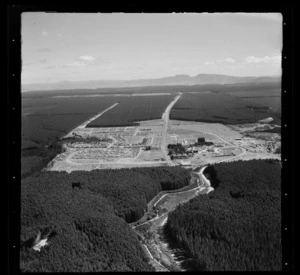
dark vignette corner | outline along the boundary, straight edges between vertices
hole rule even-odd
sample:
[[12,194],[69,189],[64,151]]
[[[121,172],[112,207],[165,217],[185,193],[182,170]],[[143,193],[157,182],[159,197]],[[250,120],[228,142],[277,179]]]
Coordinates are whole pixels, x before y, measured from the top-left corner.
[[294,105],[295,101],[294,94],[293,71],[293,61],[294,57],[293,46],[294,25],[293,16],[293,9],[290,7],[285,7],[282,12],[283,18],[283,39],[282,62],[282,141],[282,237],[283,257],[282,265],[284,271],[290,271],[294,270],[294,213],[293,211],[294,207],[294,181],[293,177],[294,173],[294,154],[293,150],[294,146]]
[[8,123],[7,134],[7,144],[8,158],[7,160],[8,168],[6,172],[8,187],[8,223],[7,230],[8,252],[8,273],[15,273],[19,272],[19,253],[20,219],[20,177],[21,165],[20,161],[21,135],[21,92],[20,88],[21,70],[21,30],[20,26],[21,18],[21,9],[15,5],[6,5],[7,13],[7,84],[8,88],[7,93],[7,99],[6,103]]

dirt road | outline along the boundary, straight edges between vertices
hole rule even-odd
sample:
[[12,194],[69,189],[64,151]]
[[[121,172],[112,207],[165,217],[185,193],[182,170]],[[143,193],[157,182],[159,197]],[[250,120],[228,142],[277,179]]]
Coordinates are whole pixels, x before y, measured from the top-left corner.
[[169,118],[170,112],[172,108],[181,96],[183,94],[179,92],[179,95],[175,97],[173,101],[168,105],[165,111],[162,116],[163,124],[163,129],[161,141],[161,149],[163,153],[166,160],[168,160],[167,143],[166,145],[167,138],[167,134],[169,123]]
[[[131,227],[140,236],[142,236],[143,246],[146,246],[150,261],[157,271],[162,271],[162,266],[170,271],[185,271],[181,264],[182,260],[175,255],[182,255],[181,248],[172,249],[169,244],[162,235],[162,231],[163,225],[167,222],[168,214],[176,208],[180,204],[186,203],[191,199],[200,194],[208,194],[214,190],[211,186],[209,180],[204,176],[203,172],[207,166],[202,166],[199,172],[192,172],[193,174],[198,176],[197,185],[195,188],[184,191],[171,193],[167,193],[161,196],[158,195],[155,202],[151,201],[150,203],[157,209],[158,214],[150,220]],[[240,155],[221,160],[220,162],[228,161],[230,159],[239,157],[245,153],[244,149]],[[152,211],[148,204],[148,212]]]
[[75,131],[77,130],[75,129],[81,129],[86,127],[86,125],[87,125],[94,120],[102,115],[106,112],[118,105],[120,103],[116,103],[112,105],[111,106],[100,113],[94,116],[74,129],[64,137],[72,136],[70,135]]
[[[167,222],[168,214],[172,211],[180,204],[187,202],[199,194],[206,194],[212,191],[214,189],[210,186],[210,182],[204,177],[203,172],[206,166],[203,166],[198,173],[193,172],[193,177],[198,176],[196,187],[188,190],[177,192],[167,193],[160,197],[158,196],[156,202],[151,202],[151,206],[153,204],[160,214],[158,214],[150,220],[131,227],[141,238],[142,245],[147,247],[147,252],[150,261],[157,271],[162,271],[162,267],[170,271],[184,271],[177,260],[175,259],[174,252],[169,248],[168,243],[162,240],[161,235],[162,226]],[[152,211],[151,207],[148,207],[148,213]]]

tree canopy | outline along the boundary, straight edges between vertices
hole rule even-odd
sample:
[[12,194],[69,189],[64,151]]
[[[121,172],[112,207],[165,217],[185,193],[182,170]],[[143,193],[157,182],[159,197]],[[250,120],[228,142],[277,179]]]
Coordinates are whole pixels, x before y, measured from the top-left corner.
[[211,177],[219,178],[219,185],[215,186],[215,190],[207,195],[200,195],[185,204],[178,207],[169,215],[165,230],[182,245],[190,254],[193,259],[193,270],[222,271],[260,271],[281,270],[282,265],[281,242],[281,199],[280,182],[281,168],[278,161],[270,160],[251,160],[217,164],[207,169],[206,173],[211,172]]
[[[76,171],[69,174],[65,172],[41,172],[23,180],[21,187],[21,242],[20,265],[22,272],[88,272],[111,271],[153,271],[140,244],[137,236],[127,223],[135,221],[142,217],[149,201],[161,190],[165,190],[179,188],[188,184],[190,178],[189,171],[178,167],[159,167],[155,168],[145,168],[110,170]],[[39,232],[48,232],[48,245],[44,246],[40,252],[32,250],[33,243]]]

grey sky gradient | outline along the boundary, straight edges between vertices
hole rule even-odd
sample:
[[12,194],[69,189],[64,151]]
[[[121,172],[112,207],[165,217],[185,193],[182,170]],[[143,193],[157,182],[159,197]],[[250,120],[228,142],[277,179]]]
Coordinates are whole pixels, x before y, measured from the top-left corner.
[[178,74],[187,74],[192,76],[203,73],[225,74],[239,76],[251,76],[280,75],[281,71],[282,30],[282,14],[204,14],[200,13],[184,14],[127,14],[119,13],[109,14],[41,13],[22,13],[22,84],[65,81],[104,80],[152,78],[158,78]]

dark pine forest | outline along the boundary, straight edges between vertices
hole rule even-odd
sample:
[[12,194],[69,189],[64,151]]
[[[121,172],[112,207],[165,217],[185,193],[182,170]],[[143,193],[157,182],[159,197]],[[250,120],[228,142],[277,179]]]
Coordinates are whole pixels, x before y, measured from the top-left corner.
[[[161,190],[169,190],[179,188],[189,184],[190,175],[189,171],[178,167],[158,167],[154,168],[145,168],[110,170],[78,171],[69,174],[65,172],[41,172],[23,179],[21,187],[21,239],[20,268],[22,272],[89,272],[112,271],[153,271],[140,244],[137,236],[127,223],[135,221],[142,217],[149,201]],[[47,237],[48,245],[44,246],[39,252],[32,249],[35,239],[40,231],[42,239]]]
[[280,188],[281,176],[281,167],[279,162],[274,160],[251,160],[249,161],[239,161],[228,163],[222,163],[207,167],[203,174],[208,174],[215,190],[207,195],[200,195],[185,204],[178,207],[169,215],[165,230],[178,243],[188,251],[192,259],[193,269],[199,271],[268,271],[281,270],[282,265],[281,244],[281,192]]

